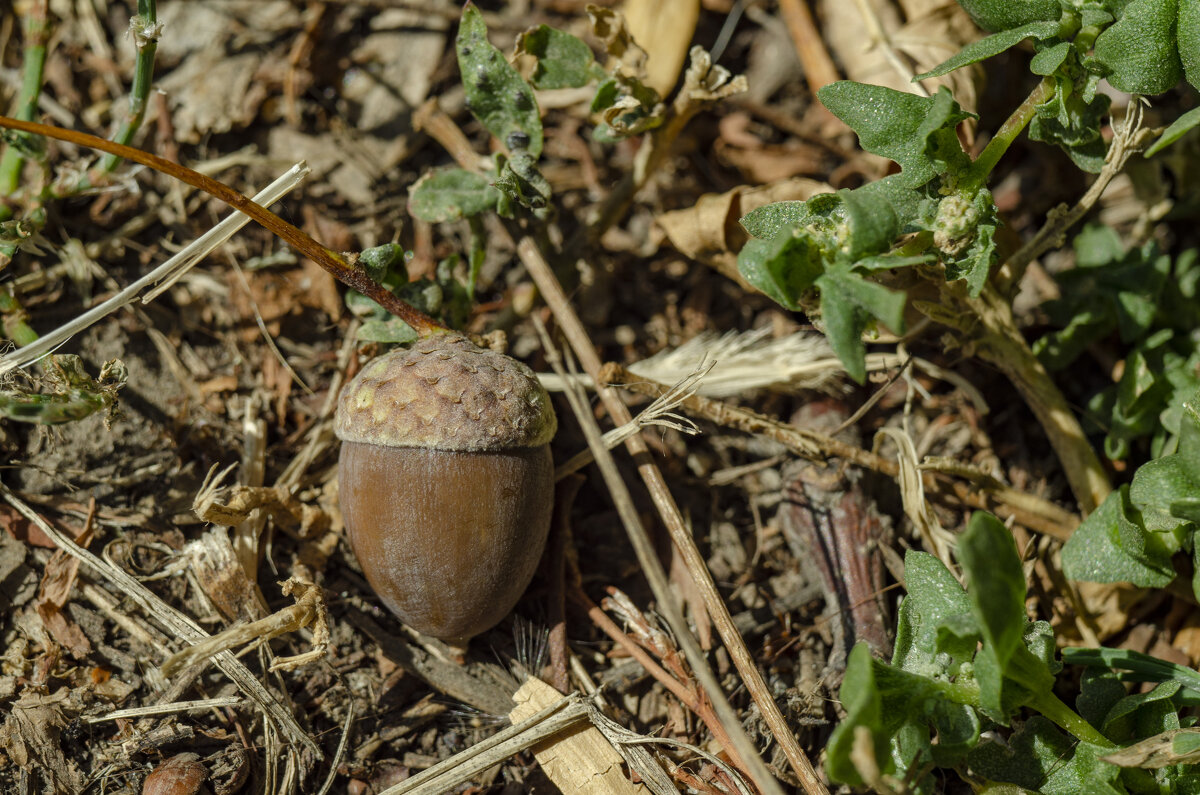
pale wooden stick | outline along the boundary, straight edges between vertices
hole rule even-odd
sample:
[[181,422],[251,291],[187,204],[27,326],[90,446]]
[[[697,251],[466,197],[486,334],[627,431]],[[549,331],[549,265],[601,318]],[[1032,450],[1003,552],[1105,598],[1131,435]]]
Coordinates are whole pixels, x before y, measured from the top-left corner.
[[[585,793],[600,795],[644,795],[648,789],[642,784],[635,785],[626,778],[622,770],[623,757],[594,725],[581,725],[569,731],[548,739],[533,747],[533,752],[544,773],[566,795]],[[530,677],[514,695],[513,700],[517,705],[509,714],[510,720],[515,724],[558,702],[563,697],[554,688],[538,679]]]

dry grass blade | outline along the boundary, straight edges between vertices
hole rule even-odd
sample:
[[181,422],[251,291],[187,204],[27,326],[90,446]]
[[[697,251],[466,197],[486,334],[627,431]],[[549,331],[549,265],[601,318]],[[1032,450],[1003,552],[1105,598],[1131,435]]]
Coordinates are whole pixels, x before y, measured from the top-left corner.
[[278,659],[270,666],[270,670],[290,670],[320,659],[325,655],[330,634],[322,590],[319,586],[293,578],[281,584],[284,595],[296,595],[296,603],[258,621],[233,626],[169,657],[161,666],[162,673],[168,677],[204,659],[244,644],[251,644],[248,649],[254,648],[280,635],[311,625],[313,629],[312,649],[304,654]]
[[[157,285],[142,297],[142,302],[147,303],[173,284],[214,249],[229,239],[241,228],[251,221],[250,217],[239,212],[235,212],[159,266],[132,283],[112,297],[28,345],[17,349],[0,357],[0,376],[16,368],[27,366],[60,346],[77,333],[87,328],[118,309],[136,300],[146,288]],[[269,206],[297,187],[309,171],[308,166],[301,161],[253,197],[256,203]]]
[[[647,454],[648,448],[638,435],[625,442],[629,452],[644,461],[637,466],[676,547],[681,553],[730,656],[764,719],[807,793],[828,792],[800,747],[735,625],[660,471]],[[519,243],[518,250],[522,260],[537,284],[576,354],[591,377],[601,383],[601,362],[581,321],[570,305],[560,284],[532,239],[526,238]],[[744,756],[748,751],[755,781],[761,788],[765,780],[768,793],[780,791],[778,785],[755,750],[723,692],[706,666],[695,669],[721,720],[729,730],[735,747]],[[597,391],[614,421],[624,423],[630,421],[630,412],[614,391],[607,387]],[[690,662],[703,658],[690,633],[679,635]],[[605,450],[604,458],[612,460]]]
[[[166,603],[126,572],[102,560],[81,547],[46,521],[4,485],[0,483],[0,490],[5,500],[55,542],[58,547],[85,564],[96,574],[113,584],[147,614],[158,620],[178,638],[193,644],[209,637],[194,621]],[[288,765],[295,765],[295,753],[302,748],[317,759],[324,757],[320,747],[300,726],[292,712],[261,684],[254,674],[230,653],[226,651],[217,654],[212,660],[263,713],[268,725],[280,730],[288,745]]]
[[587,719],[588,707],[579,695],[564,697],[516,724],[403,782],[384,791],[379,795],[440,795],[504,759]]
[[228,696],[212,698],[152,705],[148,706],[117,710],[106,714],[87,718],[86,723],[93,724],[108,721],[144,717],[154,715],[170,714],[227,707],[237,706],[243,703],[243,699],[237,696]]
[[[726,750],[753,779],[761,791],[770,793],[779,792],[779,785],[770,773],[747,735],[678,608],[670,589],[669,583],[650,538],[643,525],[611,454],[604,447],[599,428],[577,386],[572,384],[575,388],[566,390],[566,395],[592,450],[642,569],[654,593],[658,608],[675,634],[688,662],[712,703],[733,745]],[[547,359],[562,376],[557,352],[540,323],[539,331],[543,336]],[[641,441],[634,436],[630,441]]]
[[[700,430],[691,420],[673,413],[673,409],[696,392],[713,365],[709,363],[708,367],[701,366],[669,389],[629,422],[604,434],[602,438],[604,445],[610,450],[623,443],[646,427],[654,425],[669,428],[688,435],[700,434]],[[584,450],[556,468],[555,479],[560,480],[584,467],[594,459],[590,450]],[[555,373],[553,381],[558,390],[566,390],[569,379],[563,379]],[[538,376],[545,385],[548,376]],[[584,379],[576,379],[577,383]]]

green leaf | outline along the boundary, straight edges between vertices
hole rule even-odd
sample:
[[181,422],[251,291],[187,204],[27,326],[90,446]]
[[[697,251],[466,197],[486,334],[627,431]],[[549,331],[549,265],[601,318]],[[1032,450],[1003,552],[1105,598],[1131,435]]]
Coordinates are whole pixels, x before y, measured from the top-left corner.
[[1129,500],[1128,487],[1123,486],[1118,490],[1110,494],[1096,511],[1089,515],[1066,543],[1062,551],[1063,572],[1071,579],[1094,582],[1127,582],[1144,587],[1163,588],[1174,579],[1175,573],[1169,558],[1148,551],[1144,538],[1145,530],[1131,516],[1136,514]]
[[943,86],[934,97],[926,98],[884,87],[841,80],[821,88],[817,96],[829,110],[849,125],[858,135],[863,149],[896,161],[902,168],[903,185],[911,189],[925,184],[947,168],[949,163],[968,163],[955,132],[955,125],[973,115],[963,111]]
[[1035,107],[1036,114],[1029,127],[1029,139],[1054,144],[1062,148],[1079,168],[1090,173],[1097,173],[1103,168],[1107,147],[1100,132],[1111,101],[1106,94],[1095,92],[1091,82],[1099,80],[1094,74],[1080,91],[1071,79],[1055,76],[1056,88],[1055,95],[1047,102]]
[[460,169],[453,169],[437,172],[433,172],[420,179],[412,188],[409,203],[409,211],[415,217],[427,222],[434,223],[458,220],[496,207],[500,195],[485,176]]
[[[1056,21],[1035,21],[985,37],[969,44],[952,57],[925,73],[916,76],[913,80],[921,80],[946,74],[956,69],[985,60],[1009,49],[1027,38],[1034,38],[1041,41],[1058,35],[1060,24]],[[1065,42],[1058,46],[1069,47]]]
[[750,236],[768,241],[785,230],[791,230],[802,226],[811,216],[807,201],[782,201],[761,206],[752,210],[740,218],[739,223]]
[[[892,664],[913,673],[928,676],[955,672],[954,667],[973,658],[979,633],[971,612],[971,602],[953,575],[935,556],[910,549],[905,556],[905,587],[907,594],[900,606]],[[940,654],[949,654],[949,660],[938,660]]]
[[883,700],[875,682],[875,662],[866,643],[858,643],[850,653],[839,695],[846,716],[833,732],[826,749],[827,757],[826,767],[831,779],[854,786],[862,786],[864,781],[854,763],[856,737],[860,726],[867,731],[876,761],[882,766],[888,758],[888,736],[883,727]]
[[[1200,124],[1200,106],[1183,114],[1164,130],[1157,140],[1145,152],[1145,157],[1150,157],[1179,140],[1185,134]],[[1200,18],[1198,18],[1196,24],[1200,27]]]
[[1059,3],[1055,0],[958,0],[960,4],[981,28],[990,31],[1001,31],[1019,27],[1036,21],[1057,20],[1060,15]]
[[1034,74],[1045,76],[1052,74],[1063,65],[1071,51],[1072,46],[1070,42],[1063,41],[1039,51],[1030,62],[1030,71]]
[[752,239],[747,242],[737,257],[739,270],[748,282],[785,308],[795,311],[802,309],[799,300],[803,293],[811,288],[824,269],[820,249],[816,242],[804,234],[796,235],[786,228],[770,240]]
[[538,169],[536,158],[528,151],[514,150],[510,158],[497,157],[500,165],[498,176],[493,184],[495,189],[501,192],[506,198],[532,210],[539,210],[545,208],[551,195],[551,188],[548,182]]
[[1179,12],[1176,33],[1178,52],[1187,81],[1195,88],[1200,90],[1200,4],[1186,0],[1179,4]]
[[1120,678],[1128,681],[1147,682],[1175,682],[1195,695],[1200,695],[1200,673],[1190,668],[1139,652],[1125,649],[1067,647],[1062,650],[1064,663],[1112,668],[1130,672]]
[[388,320],[370,319],[363,322],[358,329],[356,337],[359,341],[402,344],[412,342],[418,339],[419,335],[406,323],[398,318],[392,318]]
[[1180,707],[1174,699],[1182,687],[1176,681],[1164,681],[1147,693],[1134,693],[1121,698],[1105,717],[1101,729],[1106,736],[1119,743],[1126,744],[1172,729],[1180,728],[1177,711]]
[[551,28],[544,24],[520,34],[517,41],[517,53],[528,53],[538,60],[532,76],[532,84],[540,89],[579,88],[604,75],[595,62],[593,52],[584,41],[568,33]]
[[970,296],[978,297],[982,291],[996,258],[996,247],[994,239],[996,227],[990,224],[978,226],[972,244],[964,256],[946,263],[946,281],[961,279],[966,280]]
[[864,193],[860,190],[840,190],[837,195],[842,199],[845,216],[849,227],[849,239],[846,248],[847,259],[854,261],[885,251],[890,247],[900,231],[900,222],[887,197],[876,193]]
[[464,8],[456,41],[456,50],[468,108],[484,127],[510,150],[527,150],[534,158],[541,154],[543,144],[543,131],[538,108],[532,89],[504,57],[502,53],[488,41],[486,25],[480,12],[473,4]]
[[859,188],[855,189],[855,193],[863,196],[876,195],[886,199],[895,214],[903,233],[918,231],[919,227],[916,223],[921,214],[922,206],[929,201],[924,193],[908,186],[903,174],[894,174],[882,179],[870,182]]
[[1170,508],[1173,503],[1185,501],[1200,494],[1200,421],[1195,408],[1200,395],[1196,395],[1185,405],[1178,452],[1146,463],[1137,470],[1130,488],[1130,499],[1140,510],[1146,529],[1152,531],[1173,531],[1188,521],[1175,516]]
[[[1176,44],[1176,27],[1179,9],[1179,0],[1133,0],[1126,7],[1120,19],[1100,34],[1095,41],[1094,51],[1096,60],[1109,71],[1108,80],[1115,87],[1126,92],[1150,95],[1162,93],[1174,87],[1182,77],[1182,66]],[[1193,0],[1185,0],[1184,5],[1188,5]]]
[[[1084,670],[1080,684],[1080,692],[1076,700],[1076,709],[1081,716],[1097,729],[1102,728],[1105,718],[1116,704],[1128,694],[1128,688],[1115,671],[1096,665],[1090,665]],[[1073,652],[1073,648],[1063,652]]]
[[1123,795],[1126,791],[1116,782],[1121,769],[1099,759],[1107,751],[1069,737],[1045,718],[1034,715],[1011,737],[1006,747],[998,742],[982,743],[967,756],[972,772],[987,779],[1011,783],[1045,795]]
[[367,249],[361,252],[358,259],[358,264],[362,266],[372,280],[383,285],[387,280],[391,288],[407,282],[407,274],[404,267],[406,252],[402,246],[393,243]]
[[984,643],[994,648],[1002,664],[1021,646],[1027,619],[1024,610],[1026,588],[1023,570],[1012,535],[997,518],[985,512],[977,511],[972,515],[966,531],[960,539],[957,555],[966,576],[971,605],[980,627]]
[[865,345],[861,337],[873,316],[897,333],[903,333],[903,319],[906,296],[864,279],[848,269],[827,271],[816,279],[815,285],[821,292],[821,315],[830,344],[852,378],[860,384],[865,382]]

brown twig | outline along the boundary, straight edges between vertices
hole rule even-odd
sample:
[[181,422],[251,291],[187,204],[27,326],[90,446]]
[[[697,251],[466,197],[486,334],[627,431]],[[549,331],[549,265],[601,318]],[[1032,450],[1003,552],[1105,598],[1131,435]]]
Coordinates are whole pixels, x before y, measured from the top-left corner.
[[[683,617],[681,609],[675,602],[667,577],[652,541],[633,503],[632,497],[616,466],[615,460],[604,444],[599,427],[577,384],[572,379],[564,393],[595,457],[595,464],[602,476],[642,571],[654,595],[659,610],[675,635],[696,677],[713,704],[716,713],[730,739],[727,752],[740,769],[746,770],[760,791],[772,795],[781,792],[778,783],[768,769],[745,731]],[[546,358],[560,378],[567,379],[559,354],[537,316],[534,321],[542,335]]]
[[[683,556],[725,645],[752,698],[806,792],[827,794],[827,790],[801,749],[736,627],[665,481],[641,436],[632,436],[625,444],[631,454],[675,545]],[[632,415],[614,390],[604,387],[600,375],[601,361],[580,319],[571,306],[557,279],[532,239],[524,238],[518,243],[518,252],[587,373],[591,375],[598,387],[597,391],[614,422],[619,425],[629,422]],[[717,713],[730,731],[732,742],[749,744],[753,757],[748,761],[759,773],[753,778],[761,784],[765,766],[754,750],[719,686],[705,679],[713,676],[710,672],[693,664],[696,674],[712,699]],[[692,651],[700,655],[695,639],[688,632],[679,636],[679,641],[692,662]],[[772,777],[768,782],[773,792],[779,788]]]
[[549,668],[548,683],[565,695],[570,690],[566,633],[566,586],[565,582],[566,552],[570,535],[570,512],[576,495],[585,478],[578,475],[572,475],[557,481],[555,488],[554,522],[545,555],[550,592],[548,613],[550,629],[547,641],[549,653]]
[[840,76],[815,24],[806,0],[780,0],[780,10],[803,68],[806,81],[813,96],[824,86],[839,80]]
[[109,153],[145,166],[214,196],[255,221],[318,264],[345,285],[369,297],[390,313],[400,318],[421,335],[426,336],[445,331],[444,326],[397,297],[341,255],[326,248],[306,233],[240,193],[211,178],[158,156],[91,135],[35,122],[27,122],[0,115],[0,127],[36,134]]

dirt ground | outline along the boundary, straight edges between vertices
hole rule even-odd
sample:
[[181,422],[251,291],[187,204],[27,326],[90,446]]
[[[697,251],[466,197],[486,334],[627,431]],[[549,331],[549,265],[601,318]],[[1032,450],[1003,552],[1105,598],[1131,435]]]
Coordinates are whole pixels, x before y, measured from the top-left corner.
[[[529,674],[564,678],[571,688],[598,693],[607,716],[626,729],[720,753],[707,700],[661,617],[604,480],[593,466],[559,494],[552,550],[511,616],[470,643],[465,655],[406,629],[378,602],[342,534],[331,422],[335,391],[385,345],[355,340],[361,323],[331,275],[252,223],[152,301],[120,308],[61,346],[93,375],[115,358],[128,370],[116,410],[57,425],[4,422],[0,554],[0,793],[136,793],[167,759],[182,770],[174,793],[379,793],[507,726],[512,694]],[[452,1],[165,0],[148,117],[133,144],[199,170],[249,196],[301,159],[312,172],[275,210],[337,252],[399,242],[413,279],[469,246],[465,223],[427,224],[408,215],[408,189],[427,171],[455,162],[426,120],[436,107],[482,156],[495,144],[466,110],[453,47],[459,9]],[[559,275],[601,359],[628,366],[693,341],[711,348],[723,334],[761,330],[759,345],[813,329],[737,279],[731,260],[745,238],[735,223],[762,184],[775,199],[858,185],[888,170],[812,99],[819,59],[796,35],[795,3],[703,1],[694,31],[658,27],[642,43],[654,61],[684,61],[689,44],[719,49],[717,62],[748,79],[749,90],[698,113],[618,220]],[[816,766],[840,710],[836,695],[849,647],[859,638],[886,654],[892,642],[900,556],[922,542],[903,506],[895,470],[823,455],[806,462],[783,432],[748,433],[684,406],[700,433],[653,426],[642,433],[736,627],[798,744]],[[820,341],[728,355],[736,387],[712,399],[835,437],[867,454],[881,429],[906,430],[919,456],[947,457],[1070,512],[1069,492],[1040,428],[1009,383],[928,329],[908,335],[903,352],[860,387],[826,367],[821,378],[797,375],[808,361],[833,358]],[[123,164],[102,187],[51,201],[35,247],[20,251],[2,275],[36,332],[45,334],[136,279],[229,214],[223,203],[149,169]],[[107,137],[121,117],[134,66],[129,3],[53,1],[41,120]],[[564,89],[541,96],[547,143],[543,170],[555,193],[549,238],[562,242],[588,231],[594,209],[635,166],[641,139],[597,144],[585,101]],[[637,462],[618,448],[615,458],[681,603],[744,729],[788,789],[800,786],[794,768],[767,726],[637,474]],[[477,299],[464,328],[474,334],[505,331],[509,352],[543,374],[551,371],[532,319],[554,324],[503,223],[491,217]],[[1018,156],[994,188],[1008,235],[1019,236],[1084,183],[1062,156],[1040,150],[1037,158]],[[903,54],[920,71],[977,34],[951,3],[879,4],[888,29],[927,32]],[[589,37],[583,0],[481,3],[494,45],[509,53],[518,32],[540,22]],[[815,2],[827,67],[860,80],[889,66],[863,47],[854,3]],[[455,792],[559,792],[528,750],[475,773]],[[1023,92],[1005,82],[1005,61],[954,78],[990,130]],[[722,792],[725,773],[687,748],[655,746],[663,764],[688,791]],[[21,16],[6,8],[0,17],[0,96],[7,105],[21,83]],[[255,646],[264,624],[221,656],[174,657],[199,639],[256,620],[278,627],[278,637]],[[560,428],[551,448],[559,464],[588,446],[563,397],[555,393]],[[48,143],[49,178],[85,171],[99,156],[74,145]],[[928,502],[943,528],[960,528],[971,507],[946,481]],[[93,555],[87,561],[64,554],[18,503]],[[688,360],[641,374],[673,384],[700,356]],[[44,363],[9,384],[30,391],[47,377]],[[1015,522],[1024,545],[1050,542],[1035,526]],[[650,399],[629,390],[621,393],[636,414]],[[900,375],[908,355],[933,365]],[[894,462],[898,448],[885,441],[877,455]],[[592,399],[604,430],[611,414]],[[668,680],[701,706],[691,710]],[[629,647],[658,662],[650,671]],[[26,185],[46,176],[27,166]],[[895,353],[885,338],[871,353]],[[1070,384],[1073,399],[1094,385]],[[422,484],[390,483],[398,494]]]

